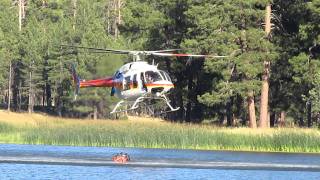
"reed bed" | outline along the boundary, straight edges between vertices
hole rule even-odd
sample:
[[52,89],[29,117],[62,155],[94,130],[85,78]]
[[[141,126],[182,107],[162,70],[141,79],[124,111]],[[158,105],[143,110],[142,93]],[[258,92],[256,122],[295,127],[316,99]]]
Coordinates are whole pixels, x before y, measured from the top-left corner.
[[25,114],[29,119],[25,120],[21,119],[17,121],[0,118],[0,142],[5,143],[36,144],[61,145],[84,146],[132,147],[153,148],[201,149],[204,150],[223,150],[246,151],[290,152],[311,152],[315,153],[320,152],[320,131],[316,129],[284,128],[285,129],[257,129],[253,130],[248,128],[224,128],[214,127],[207,125],[197,125],[177,124],[156,120],[145,119],[127,120],[98,120],[100,121],[86,120],[58,119],[54,117],[40,116],[31,118]]

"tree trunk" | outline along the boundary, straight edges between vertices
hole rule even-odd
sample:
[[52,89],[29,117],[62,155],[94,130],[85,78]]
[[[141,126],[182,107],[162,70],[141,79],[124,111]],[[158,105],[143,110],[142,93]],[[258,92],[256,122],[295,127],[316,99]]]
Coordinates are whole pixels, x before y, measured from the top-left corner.
[[21,89],[22,85],[22,83],[20,80],[19,84],[18,93],[18,99],[19,97],[17,104],[18,102],[18,112],[20,112],[22,108],[21,105],[22,107],[22,95],[21,91],[22,87]]
[[32,85],[33,87],[32,82],[32,73],[30,69],[29,76],[29,99],[28,110],[29,114],[33,113],[34,99],[33,94],[33,90]]
[[19,31],[23,30],[22,29],[22,1],[24,0],[19,0],[18,4],[19,12]]
[[122,1],[120,0],[118,0],[118,18],[117,16],[118,20],[117,18],[118,24],[119,26],[121,23],[121,9]]
[[[62,113],[63,103],[62,99],[63,95],[63,87],[62,82],[62,78],[60,75],[59,80],[59,82],[57,90],[58,95],[56,103],[57,103],[56,106],[57,106],[57,110],[59,117],[62,117]],[[61,61],[60,62],[60,74],[64,73],[63,72],[63,65]]]
[[[264,71],[262,77],[261,99],[260,110],[260,116],[259,127],[261,128],[265,128],[269,127],[268,124],[268,108],[269,82],[269,76],[270,62],[266,60],[264,62]],[[270,34],[271,30],[271,6],[269,3],[266,8],[265,27],[265,31],[267,36]]]
[[46,88],[45,86],[46,90],[46,104],[49,109],[52,105],[51,89],[51,87],[49,83],[46,83]]
[[[107,23],[107,28],[111,33],[111,24],[112,22],[112,26],[114,33],[114,37],[117,38],[119,37],[120,33],[119,28],[119,26],[122,22],[121,17],[121,8],[123,4],[123,1],[121,0],[112,0],[114,1],[109,1],[107,13],[107,18],[108,16]],[[111,13],[110,12],[110,7],[112,7]],[[111,21],[110,23],[110,18],[112,18]]]
[[304,121],[303,117],[300,117],[299,120],[299,127],[304,127]]
[[185,113],[183,98],[182,92],[179,90],[176,97],[177,97],[177,99],[178,103],[177,103],[180,108],[177,113],[177,119],[181,121],[179,122],[183,122],[184,117]]
[[93,119],[96,120],[97,120],[98,114],[98,109],[96,105],[94,105]]
[[119,7],[119,0],[115,0],[114,3],[114,15],[115,13],[114,22],[114,34],[115,38],[118,38],[119,34],[118,25],[118,14],[120,10]]
[[42,107],[43,108],[47,106],[46,103],[46,90],[45,85],[42,89],[41,105]]
[[270,127],[274,127],[275,125],[276,117],[276,113],[272,112],[270,115]]
[[77,8],[77,0],[73,0],[73,16],[74,20],[73,25],[73,30],[77,29],[76,28],[76,22]]
[[182,74],[178,73],[180,74],[176,74],[177,81],[175,82],[176,88],[174,90],[174,97],[175,103],[174,101],[173,105],[176,105],[181,108],[175,113],[175,120],[180,120],[178,121],[183,122],[185,116],[184,115],[185,112],[183,98],[183,94],[182,90],[184,87],[183,82],[185,79],[185,78]]
[[[44,89],[43,91],[45,92],[44,95],[44,100],[45,100],[44,104],[46,107],[47,112],[51,109],[52,103],[51,86],[51,82],[50,84],[48,70],[45,68],[43,70],[43,77],[45,82]],[[50,65],[48,63],[49,49],[47,53],[48,56],[45,59],[45,60],[44,64],[46,68],[47,67]]]
[[[19,14],[18,12],[19,20],[18,18],[19,24],[19,31],[23,30],[22,29],[22,19],[26,18],[25,17],[26,12],[25,11],[25,0],[19,0],[18,4]],[[8,111],[10,111],[11,101],[11,87],[13,83],[12,80],[12,63],[10,60],[10,67],[9,84],[9,94],[8,99],[9,97],[8,106]],[[19,110],[20,112],[21,105],[21,101],[20,94],[21,96],[20,89],[19,87],[18,91],[20,104],[19,102],[18,105]]]
[[269,4],[266,6],[266,10],[265,23],[265,29],[266,35],[269,35],[271,31],[271,10],[272,12],[271,8],[271,4]]
[[285,111],[281,111],[279,121],[279,125],[280,127],[284,127],[285,126],[286,112]]
[[256,122],[255,107],[254,97],[254,93],[251,89],[251,91],[249,91],[247,99],[248,106],[249,118],[249,127],[251,128],[255,128],[257,127]]
[[188,68],[187,66],[188,70],[188,88],[187,101],[186,118],[186,122],[191,122],[191,118],[192,104],[192,96],[193,82],[193,78],[192,69],[190,65]]
[[22,11],[22,19],[25,19],[26,11],[25,13],[25,8],[26,0],[22,0],[21,13]]
[[[93,106],[94,110],[93,108],[94,112],[93,110],[93,119],[96,120],[97,120],[98,116],[98,107],[97,107],[99,104],[99,102],[95,102]],[[95,98],[99,99],[98,98],[97,89],[96,91],[95,89]],[[126,112],[126,116],[128,116],[127,111],[124,112]]]
[[312,104],[310,100],[308,100],[307,103],[307,124],[309,128],[312,127]]
[[19,31],[23,30],[22,29],[22,19],[25,19],[26,14],[25,7],[25,0],[19,0],[18,4],[19,14],[19,21],[18,19],[19,23]]
[[9,75],[8,90],[8,105],[7,109],[10,113],[11,109],[11,98],[12,94],[11,96],[12,92],[11,93],[12,89],[11,90],[12,83],[12,63],[10,60],[9,69]]
[[110,10],[111,4],[110,6],[111,2],[112,1],[108,1],[107,5],[106,6],[106,12],[107,10],[106,17],[107,15],[106,20],[107,25],[106,30],[108,34],[111,34],[111,25],[110,21],[111,15]]
[[262,76],[262,80],[261,97],[260,112],[260,116],[259,127],[262,128],[268,128],[268,107],[269,83],[269,62],[266,62],[265,60],[264,64],[265,68],[264,73]]
[[57,104],[58,108],[57,106],[57,113],[59,117],[62,117],[62,104],[61,99],[62,98],[58,97]]
[[270,125],[271,119],[270,121],[271,115],[269,114],[271,114],[268,110],[267,121],[267,127],[270,127]]
[[230,127],[232,126],[233,122],[233,118],[232,113],[233,115],[232,110],[233,102],[233,98],[231,97],[229,101],[230,102],[227,102],[226,108],[226,112],[227,126]]

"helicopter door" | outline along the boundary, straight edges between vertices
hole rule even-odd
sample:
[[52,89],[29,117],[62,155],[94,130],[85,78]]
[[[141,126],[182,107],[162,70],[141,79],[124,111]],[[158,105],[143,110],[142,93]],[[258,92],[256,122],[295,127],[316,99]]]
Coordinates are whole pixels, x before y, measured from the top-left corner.
[[132,81],[132,88],[134,89],[138,88],[137,74],[134,74]]
[[123,90],[122,95],[127,99],[132,99],[137,97],[138,95],[139,97],[140,89],[138,88],[138,84],[139,85],[137,80],[139,75],[135,74],[134,75],[128,76],[124,78],[123,86]]
[[128,76],[124,78],[123,81],[124,81],[123,84],[123,91],[126,91],[130,89],[130,76]]
[[141,72],[140,77],[142,90],[148,91],[147,90],[146,82],[145,79],[144,74],[145,73]]

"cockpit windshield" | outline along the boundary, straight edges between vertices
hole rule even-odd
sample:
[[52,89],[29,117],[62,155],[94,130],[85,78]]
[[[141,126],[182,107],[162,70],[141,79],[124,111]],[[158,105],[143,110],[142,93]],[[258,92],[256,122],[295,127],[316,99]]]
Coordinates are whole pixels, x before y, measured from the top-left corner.
[[171,79],[169,75],[164,71],[160,71],[160,72],[164,79],[171,82]]
[[160,72],[150,71],[146,71],[145,74],[145,78],[147,83],[150,83],[163,80],[163,79],[159,73]]

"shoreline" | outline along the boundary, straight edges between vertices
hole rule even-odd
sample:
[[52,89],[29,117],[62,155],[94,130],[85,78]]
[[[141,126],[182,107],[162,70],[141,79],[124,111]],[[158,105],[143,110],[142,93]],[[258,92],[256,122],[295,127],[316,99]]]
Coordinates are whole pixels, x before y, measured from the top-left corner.
[[37,114],[27,115],[29,114],[9,113],[0,111],[0,143],[16,144],[45,145],[79,146],[98,147],[133,148],[157,148],[172,149],[195,150],[205,150],[241,152],[280,153],[293,153],[316,154],[320,154],[320,131],[316,129],[284,128],[260,129],[238,128],[221,128],[209,125],[201,125],[172,123],[157,119],[135,117],[131,120],[87,120],[65,119]]

